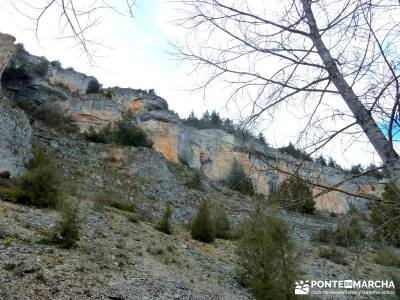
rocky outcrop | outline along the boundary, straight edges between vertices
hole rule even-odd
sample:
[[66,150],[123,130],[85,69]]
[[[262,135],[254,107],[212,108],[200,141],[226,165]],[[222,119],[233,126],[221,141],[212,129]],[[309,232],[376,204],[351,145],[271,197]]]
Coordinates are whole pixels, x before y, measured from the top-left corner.
[[13,108],[9,105],[7,99],[0,97],[0,130],[1,134],[0,139],[0,172],[5,171],[9,171],[14,176],[24,171],[26,165],[29,161],[31,157],[31,138],[32,132],[29,121],[24,112],[19,109]]
[[[0,80],[1,78],[3,73],[8,66],[13,55],[15,50],[14,41],[15,43],[15,38],[9,35],[5,35],[0,33]],[[0,84],[0,92],[1,90],[1,82]]]
[[[5,171],[9,171],[14,176],[20,173],[25,169],[25,165],[29,160],[31,156],[31,137],[32,131],[28,120],[24,112],[19,109],[12,108],[9,102],[6,98],[0,96],[0,172]],[[0,79],[12,60],[16,48],[14,44],[15,38],[9,35],[0,34]],[[1,82],[0,84],[0,93],[1,91]]]
[[77,72],[72,69],[64,69],[57,65],[58,64],[53,64],[53,67],[51,71],[51,75],[49,76],[49,80],[51,84],[56,85],[67,88],[70,92],[76,94],[81,95],[85,95],[88,91],[91,92],[91,88],[94,91],[98,90],[100,87],[97,79],[92,76],[88,76],[82,73]]
[[[337,169],[325,167],[308,162],[300,162],[291,157],[282,154],[276,150],[260,144],[255,139],[243,139],[218,129],[207,129],[201,130],[185,126],[176,114],[168,109],[168,103],[152,91],[117,87],[97,90],[100,86],[95,78],[69,69],[62,69],[59,63],[54,62],[50,63],[46,73],[40,76],[33,72],[35,66],[44,59],[20,50],[19,56],[19,65],[24,65],[25,76],[21,76],[21,68],[17,69],[20,76],[12,76],[13,67],[9,67],[7,79],[3,82],[5,91],[14,101],[49,107],[73,116],[83,132],[91,126],[97,129],[120,118],[124,113],[131,111],[136,116],[138,124],[143,127],[154,143],[154,148],[172,162],[182,162],[203,173],[210,178],[218,181],[226,178],[234,161],[240,163],[250,178],[257,192],[268,195],[273,190],[288,176],[284,173],[296,173],[317,184],[314,191],[318,208],[339,213],[346,212],[351,202],[356,202],[362,206],[366,203],[350,194],[378,196],[382,190],[381,184],[367,178],[347,181],[347,175]],[[338,187],[348,192],[347,194],[336,191],[325,192],[323,187],[334,186],[343,181],[345,182]],[[3,37],[3,39],[10,41],[10,37]]]
[[279,185],[284,179],[288,177],[287,173],[296,173],[311,182],[316,184],[314,191],[317,209],[340,213],[346,213],[352,203],[365,209],[367,201],[338,191],[329,191],[324,187],[332,187],[343,182],[337,189],[360,196],[372,196],[379,197],[383,189],[382,184],[370,178],[362,178],[347,180],[350,176],[335,168],[324,167],[310,162],[301,162],[291,157],[280,153],[274,149],[258,144],[253,140],[244,140],[221,130],[213,129],[200,130],[179,124],[171,124],[154,120],[142,123],[143,128],[147,131],[154,144],[155,149],[163,153],[170,160],[176,162],[182,162],[201,172],[210,178],[219,181],[227,177],[235,160],[242,165],[246,174],[250,177],[257,192],[267,195]]

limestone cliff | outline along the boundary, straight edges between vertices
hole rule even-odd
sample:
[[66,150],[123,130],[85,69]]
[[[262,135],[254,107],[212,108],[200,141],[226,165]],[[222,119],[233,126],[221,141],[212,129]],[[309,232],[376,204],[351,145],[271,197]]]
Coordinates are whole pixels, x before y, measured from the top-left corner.
[[[366,204],[359,198],[333,191],[324,194],[322,186],[334,186],[343,181],[339,188],[351,194],[378,196],[382,189],[380,184],[369,178],[362,178],[346,181],[347,175],[337,169],[320,166],[309,162],[300,162],[273,149],[259,144],[254,140],[245,140],[218,129],[209,129],[201,130],[185,126],[179,119],[177,115],[168,109],[168,103],[162,98],[152,93],[137,89],[113,88],[102,89],[95,78],[70,69],[64,70],[57,61],[48,64],[42,75],[35,74],[35,67],[45,59],[33,56],[21,49],[17,61],[24,66],[17,67],[14,60],[5,60],[1,67],[4,72],[2,81],[4,88],[3,93],[16,102],[32,103],[39,106],[51,107],[74,117],[83,132],[90,126],[99,128],[120,118],[124,112],[131,111],[135,113],[138,122],[148,134],[154,143],[154,148],[163,154],[169,160],[175,162],[183,162],[213,179],[220,180],[226,178],[234,161],[238,161],[250,177],[257,192],[267,194],[288,176],[276,170],[295,172],[322,187],[314,189],[318,209],[342,213],[347,211],[350,203],[356,201],[360,205]],[[262,158],[254,155],[253,149],[262,154]],[[19,76],[11,75],[17,73],[19,69]]]
[[[11,106],[7,98],[0,97],[0,172],[5,171],[9,171],[13,176],[22,172],[25,168],[25,164],[29,161],[31,154],[31,145],[30,143],[32,131],[28,120],[25,114],[19,109],[11,107]],[[11,36],[7,35],[0,35],[0,78],[14,56],[15,48],[14,43],[15,39]],[[0,85],[0,92],[1,90],[1,83]]]

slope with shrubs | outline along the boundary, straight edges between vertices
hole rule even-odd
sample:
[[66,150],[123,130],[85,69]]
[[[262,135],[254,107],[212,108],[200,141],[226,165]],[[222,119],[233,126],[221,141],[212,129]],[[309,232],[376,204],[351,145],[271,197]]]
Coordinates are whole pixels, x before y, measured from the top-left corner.
[[139,127],[136,123],[134,114],[129,110],[127,113],[123,115],[122,119],[115,122],[115,124],[108,124],[98,131],[97,131],[91,126],[84,134],[87,140],[98,143],[108,144],[109,143],[114,143],[118,145],[139,147],[139,146],[151,148],[153,143],[147,136],[143,129]]
[[273,192],[268,196],[268,200],[272,203],[278,204],[284,208],[295,211],[308,214],[313,214],[315,211],[315,203],[312,192],[309,186],[303,181],[296,177],[292,176],[283,181],[279,186],[277,190]]
[[384,193],[382,194],[383,200],[382,202],[376,203],[372,206],[370,217],[370,222],[374,228],[375,232],[374,238],[385,241],[397,247],[400,247],[400,190],[392,183],[388,183],[385,187]]
[[58,170],[57,164],[42,150],[36,150],[32,159],[27,166],[27,172],[10,181],[5,187],[0,187],[0,197],[7,198],[18,203],[31,205],[39,207],[55,207],[59,204],[63,192],[62,187],[63,180]]
[[245,286],[249,288],[256,299],[295,299],[293,288],[293,284],[299,273],[299,268],[296,256],[295,246],[290,236],[289,228],[285,222],[269,215],[265,215],[258,211],[254,213],[250,219],[243,222],[239,228],[239,244],[237,250],[237,275],[241,283]]
[[231,169],[225,181],[224,182],[225,185],[231,189],[239,192],[246,195],[252,195],[256,192],[254,192],[254,188],[250,178],[245,173],[242,166],[241,166],[237,160],[234,160],[233,165],[232,163]]
[[[174,297],[216,299],[279,299],[292,297],[294,277],[304,279],[325,279],[343,278],[351,274],[362,274],[371,278],[389,278],[388,267],[384,266],[390,255],[375,259],[381,252],[371,253],[368,238],[361,237],[361,247],[335,245],[333,249],[327,237],[328,244],[308,241],[308,237],[319,228],[329,225],[336,236],[336,228],[342,228],[338,232],[346,233],[355,225],[347,218],[343,226],[336,226],[341,216],[333,218],[326,215],[311,215],[278,209],[265,213],[251,213],[257,200],[203,178],[192,187],[186,184],[196,173],[188,167],[171,163],[150,148],[124,147],[119,160],[111,159],[116,145],[86,142],[79,137],[71,139],[51,130],[41,129],[37,142],[45,147],[45,153],[57,159],[57,169],[64,174],[63,180],[76,184],[76,197],[79,203],[79,210],[42,210],[16,203],[0,202],[0,278],[5,278],[9,284],[0,291],[0,298],[18,297],[47,299],[62,298],[153,298],[170,299]],[[189,218],[199,226],[203,242],[192,238],[192,232],[184,225]],[[171,203],[174,209],[169,212],[164,203]],[[260,207],[272,208],[260,199]],[[10,186],[14,179],[1,179]],[[358,233],[337,240],[350,240]],[[34,169],[40,166],[33,161],[30,168]],[[366,226],[359,216],[360,227]],[[171,232],[165,235],[157,230]],[[243,226],[236,225],[244,219]],[[206,202],[208,209],[201,208]],[[238,286],[239,281],[247,288]],[[214,234],[216,239],[207,239]],[[200,222],[195,221],[200,214]],[[57,285],[57,291],[51,289]],[[394,255],[399,255],[395,248]]]

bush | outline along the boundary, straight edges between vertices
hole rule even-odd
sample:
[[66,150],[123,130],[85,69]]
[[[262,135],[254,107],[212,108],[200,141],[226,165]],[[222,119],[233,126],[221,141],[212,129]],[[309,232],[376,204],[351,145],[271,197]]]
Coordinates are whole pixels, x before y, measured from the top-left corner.
[[92,126],[86,131],[84,133],[85,138],[89,141],[96,143],[101,143],[106,144],[111,143],[112,139],[112,129],[111,124],[108,124],[102,128],[98,131],[96,133],[96,131]]
[[62,132],[71,133],[75,133],[79,131],[79,129],[74,119],[71,115],[67,115],[53,108],[43,105],[36,105],[32,103],[29,103],[25,101],[19,101],[17,104],[18,106],[33,118],[41,121],[47,125],[55,128]]
[[54,165],[51,164],[31,170],[17,178],[17,187],[20,192],[17,197],[17,203],[32,205],[39,207],[56,207],[61,193],[60,187],[61,183],[61,180]]
[[326,244],[334,243],[335,239],[335,232],[331,227],[325,226],[327,227],[322,227],[320,230],[313,234],[312,239],[312,240],[316,242],[320,242]]
[[134,124],[134,117],[132,113],[128,113],[120,120],[116,122],[116,126],[114,134],[115,134],[115,143],[124,146],[132,146],[137,147],[141,146],[151,148],[153,144],[151,140],[148,139],[146,133],[138,126]]
[[206,243],[212,243],[215,239],[215,225],[211,217],[210,209],[208,203],[204,200],[199,206],[196,216],[191,226],[191,234],[192,238]]
[[277,149],[282,153],[284,153],[289,155],[297,159],[305,161],[309,161],[312,162],[313,160],[310,155],[300,149],[298,149],[290,142],[288,146],[279,148]]
[[345,258],[345,254],[343,251],[332,245],[328,247],[323,247],[319,249],[319,256],[322,258],[328,259],[329,260],[335,263],[335,264],[346,265],[348,264]]
[[229,174],[225,182],[225,183],[230,189],[235,190],[243,194],[252,195],[254,194],[254,189],[250,178],[245,174],[242,166],[235,160],[234,160]]
[[335,230],[328,226],[324,227],[312,235],[312,240],[316,242],[320,242],[326,244],[335,244],[338,246],[346,247],[359,245],[366,236],[366,235],[359,221],[359,218],[355,216],[348,216],[340,220],[336,229]]
[[372,207],[370,217],[370,222],[374,229],[374,234],[375,238],[379,240],[383,240],[395,246],[396,247],[400,247],[400,217],[399,219],[400,211],[400,191],[398,187],[393,183],[388,183],[385,187],[384,193],[382,194],[383,202],[375,203]]
[[230,225],[229,219],[225,209],[221,206],[217,206],[214,210],[213,216],[215,229],[215,237],[218,238],[224,239],[228,239],[232,238],[231,230]]
[[107,125],[97,132],[91,126],[84,134],[85,138],[90,141],[98,143],[113,143],[124,146],[131,146],[138,147],[142,146],[151,148],[153,144],[151,140],[149,140],[146,134],[143,129],[138,126],[134,124],[134,118],[132,113],[128,113],[120,120],[116,122],[115,127],[110,124]]
[[161,220],[156,224],[155,228],[159,231],[169,235],[172,233],[171,221],[172,211],[171,205],[168,203],[167,203],[164,214]]
[[121,210],[129,212],[135,212],[135,210],[134,206],[130,203],[115,199],[110,203],[111,208],[112,207]]
[[239,242],[237,250],[237,265],[236,270],[237,276],[241,284],[249,288],[256,299],[294,299],[293,288],[293,284],[298,272],[298,267],[294,245],[290,238],[288,226],[281,220],[273,217],[264,215],[260,213],[255,213],[251,219],[240,224],[239,231]]
[[111,194],[107,192],[103,192],[96,194],[94,198],[93,199],[94,203],[93,204],[93,209],[98,212],[103,212],[105,206],[109,206],[113,199]]
[[373,259],[376,264],[378,264],[389,267],[396,267],[400,268],[400,258],[393,250],[388,247],[382,247],[377,250],[375,255],[374,255]]
[[191,189],[195,189],[200,190],[202,189],[201,184],[201,175],[197,172],[187,181],[186,181],[184,185],[189,188]]
[[8,179],[12,176],[11,175],[10,171],[7,170],[5,171],[0,172],[0,178],[4,179]]
[[101,86],[100,85],[97,79],[93,79],[89,81],[86,93],[89,94],[93,93],[92,94],[100,92],[99,91]]
[[2,195],[9,199],[14,200],[18,203],[40,207],[49,207],[53,208],[56,207],[60,200],[62,194],[62,190],[61,186],[62,182],[62,177],[58,172],[56,164],[42,151],[36,151],[34,154],[34,158],[28,163],[27,168],[28,169],[26,173],[21,175],[16,178],[14,183],[9,187],[1,190]]
[[81,220],[79,214],[79,207],[77,203],[64,203],[64,205],[61,212],[61,216],[56,225],[54,229],[49,235],[47,239],[47,242],[58,245],[62,248],[68,249],[73,247],[80,238],[80,232]]
[[364,231],[357,216],[347,216],[340,221],[335,232],[335,241],[336,245],[345,247],[354,246],[358,246],[366,236]]
[[130,215],[129,213],[128,219],[130,222],[135,223],[139,223],[140,220],[139,219],[136,213],[131,213]]
[[49,65],[49,61],[45,59],[44,59],[40,61],[40,62],[33,66],[33,67],[32,71],[36,74],[40,76],[45,76],[47,72]]
[[95,210],[100,211],[104,210],[104,206],[108,206],[121,210],[129,212],[135,212],[135,208],[131,203],[115,198],[111,192],[102,192],[98,194],[97,194],[94,199],[94,206]]
[[308,185],[303,181],[298,178],[292,176],[285,180],[284,180],[277,190],[271,193],[268,198],[272,203],[276,203],[285,208],[302,213],[310,214],[314,214],[315,210],[315,203],[312,192]]

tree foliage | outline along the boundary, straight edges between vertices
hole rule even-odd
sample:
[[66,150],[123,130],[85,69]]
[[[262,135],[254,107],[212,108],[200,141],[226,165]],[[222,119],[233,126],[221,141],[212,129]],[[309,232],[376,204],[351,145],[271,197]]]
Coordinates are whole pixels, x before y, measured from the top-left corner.
[[370,222],[374,228],[374,234],[377,239],[380,239],[392,244],[397,247],[400,247],[400,189],[393,183],[388,183],[385,187],[384,193],[382,195],[384,201],[375,203],[372,207],[370,217]]
[[[187,31],[185,43],[176,45],[177,56],[191,64],[195,72],[200,73],[204,79],[199,85],[205,92],[225,83],[231,92],[227,101],[239,107],[244,123],[250,125],[262,120],[277,117],[282,110],[289,110],[296,117],[305,121],[303,126],[297,128],[298,140],[308,145],[309,152],[314,153],[333,141],[343,141],[350,146],[357,140],[370,142],[382,160],[386,170],[396,185],[400,187],[399,156],[392,144],[400,127],[399,119],[400,93],[399,85],[400,69],[393,62],[399,61],[399,52],[394,50],[400,46],[399,23],[395,21],[400,13],[400,3],[396,1],[349,1],[323,0],[319,1],[299,0],[276,1],[272,5],[268,0],[252,1],[217,1],[213,0],[195,1],[179,1],[181,15],[180,23]],[[339,97],[345,105],[340,105]],[[249,105],[252,109],[245,110]]]
[[172,212],[172,208],[170,204],[168,203],[167,203],[164,214],[161,220],[156,224],[155,228],[160,231],[166,234],[170,235],[172,232],[171,220]]
[[206,243],[212,243],[215,239],[215,225],[212,218],[211,211],[209,205],[206,201],[200,203],[198,208],[197,213],[191,225],[191,234],[192,238]]
[[101,129],[97,131],[91,126],[84,134],[85,138],[91,142],[108,144],[109,143],[113,143],[124,146],[130,146],[139,147],[139,146],[151,148],[153,144],[151,140],[147,136],[143,129],[138,126],[134,116],[131,112],[127,112],[129,113],[124,114],[121,120],[119,120],[113,125],[110,123],[105,126]]
[[58,170],[58,167],[55,161],[46,153],[40,150],[34,150],[34,156],[27,165],[27,172],[16,177],[14,182],[12,182],[11,186],[0,190],[0,194],[6,195],[10,199],[22,204],[31,205],[39,207],[48,207],[55,208],[60,202],[63,191],[62,187],[63,179]]
[[250,178],[245,173],[242,166],[236,161],[238,160],[234,160],[233,164],[232,164],[230,172],[228,175],[227,180],[226,178],[225,183],[230,189],[235,190],[243,194],[252,195],[254,194],[254,188]]
[[271,193],[268,198],[272,203],[276,203],[285,208],[291,210],[303,213],[313,214],[315,210],[315,203],[312,192],[308,185],[303,181],[293,176],[283,181],[276,191]]
[[278,150],[282,153],[288,154],[289,155],[295,158],[306,161],[313,161],[311,157],[308,154],[301,150],[296,148],[292,143],[289,143],[289,145],[284,147],[278,148]]
[[294,283],[299,270],[296,258],[296,254],[294,244],[291,240],[288,226],[282,220],[256,212],[250,219],[241,223],[239,231],[239,242],[237,250],[237,264],[236,272],[240,283],[249,288],[256,299],[294,299],[293,288]]

